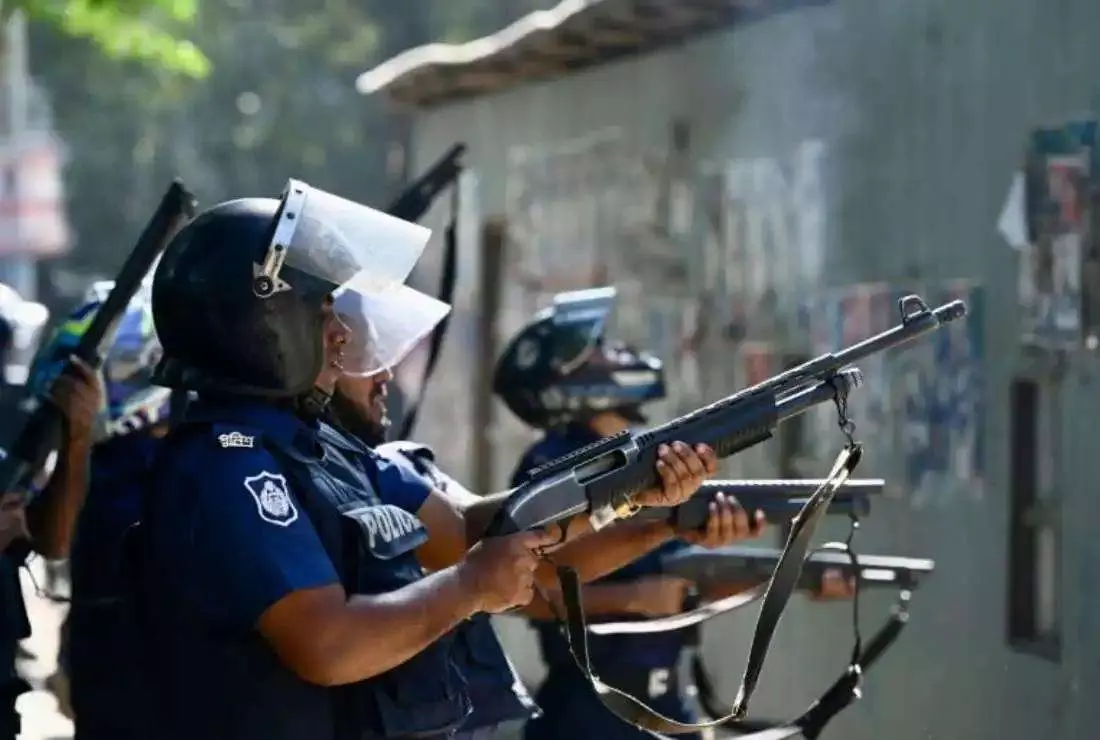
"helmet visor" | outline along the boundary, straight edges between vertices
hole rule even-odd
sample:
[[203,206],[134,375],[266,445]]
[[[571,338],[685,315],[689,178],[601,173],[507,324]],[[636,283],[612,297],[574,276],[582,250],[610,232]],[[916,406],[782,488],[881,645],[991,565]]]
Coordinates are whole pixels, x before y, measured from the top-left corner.
[[147,381],[161,354],[160,345],[156,338],[152,314],[139,299],[135,300],[121,318],[115,330],[114,339],[107,352],[103,367],[107,381],[125,381],[142,377]]
[[561,374],[568,374],[584,363],[599,344],[604,334],[608,318],[614,306],[616,295],[615,287],[607,287],[561,293],[555,295],[551,315],[554,326],[552,355],[555,366]]
[[284,192],[278,218],[264,262],[256,268],[255,290],[261,297],[293,288],[280,274],[281,267],[286,266],[333,284],[354,290],[362,294],[381,293],[403,284],[423,252],[431,232],[426,228],[391,216],[292,179]]
[[449,305],[407,286],[402,286],[381,294],[363,294],[347,288],[337,292],[333,308],[351,332],[343,353],[342,367],[347,376],[366,377],[394,367],[446,317],[451,309]]

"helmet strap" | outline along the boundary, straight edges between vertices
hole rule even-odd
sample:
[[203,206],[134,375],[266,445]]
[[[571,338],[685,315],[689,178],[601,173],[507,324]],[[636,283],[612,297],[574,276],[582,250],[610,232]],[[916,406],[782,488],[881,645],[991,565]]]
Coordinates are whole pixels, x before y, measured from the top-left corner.
[[296,397],[293,402],[293,408],[296,414],[301,418],[308,421],[312,421],[324,418],[332,398],[332,393],[314,386],[306,392]]

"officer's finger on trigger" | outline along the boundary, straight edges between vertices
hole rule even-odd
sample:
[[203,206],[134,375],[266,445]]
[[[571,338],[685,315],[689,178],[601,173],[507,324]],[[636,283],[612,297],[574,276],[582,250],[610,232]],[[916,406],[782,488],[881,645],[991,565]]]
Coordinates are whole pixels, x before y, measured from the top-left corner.
[[525,547],[530,550],[540,550],[559,543],[561,539],[561,533],[559,525],[551,525],[550,527],[529,532],[524,535],[522,539]]

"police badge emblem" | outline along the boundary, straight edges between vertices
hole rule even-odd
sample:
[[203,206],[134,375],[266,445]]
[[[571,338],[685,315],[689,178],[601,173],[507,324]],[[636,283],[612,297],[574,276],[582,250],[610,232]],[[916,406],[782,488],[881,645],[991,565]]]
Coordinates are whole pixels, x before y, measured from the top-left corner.
[[258,475],[244,478],[244,485],[256,502],[260,518],[272,524],[285,527],[297,520],[299,513],[290,496],[285,476],[266,471],[262,471]]

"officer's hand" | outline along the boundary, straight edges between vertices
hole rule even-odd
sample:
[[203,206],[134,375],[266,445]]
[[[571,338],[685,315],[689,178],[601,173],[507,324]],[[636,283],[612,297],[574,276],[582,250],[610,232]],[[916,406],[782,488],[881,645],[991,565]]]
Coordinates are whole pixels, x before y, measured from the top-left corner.
[[0,497],[0,552],[4,551],[14,541],[21,538],[29,538],[26,522],[25,513],[24,497],[17,493],[8,493]]
[[757,538],[763,533],[767,519],[762,511],[757,510],[750,519],[748,513],[737,504],[735,500],[720,492],[709,505],[709,517],[703,529],[686,533],[681,536],[685,541],[708,548],[716,548],[730,545],[741,540]]
[[65,419],[69,439],[85,439],[90,437],[96,417],[103,407],[104,393],[99,374],[80,358],[73,356],[70,359],[73,365],[72,371],[64,373],[55,381],[52,390],[52,399]]
[[528,604],[533,596],[535,574],[540,558],[537,550],[555,544],[559,538],[545,532],[525,532],[501,537],[486,538],[472,548],[458,567],[463,586],[479,599],[480,612],[497,613]]
[[816,601],[848,600],[854,596],[856,586],[854,578],[845,579],[842,571],[838,569],[828,569],[823,573],[821,586],[808,594],[810,599]]
[[675,615],[681,612],[691,583],[684,579],[667,576],[653,576],[639,579],[631,583],[630,612],[650,617],[659,617]]
[[693,495],[705,479],[714,474],[717,468],[717,461],[715,453],[709,446],[700,444],[693,449],[688,445],[681,442],[675,442],[670,445],[664,444],[659,447],[656,467],[662,486],[638,494],[633,501],[640,506],[659,507],[671,507],[683,503]]

